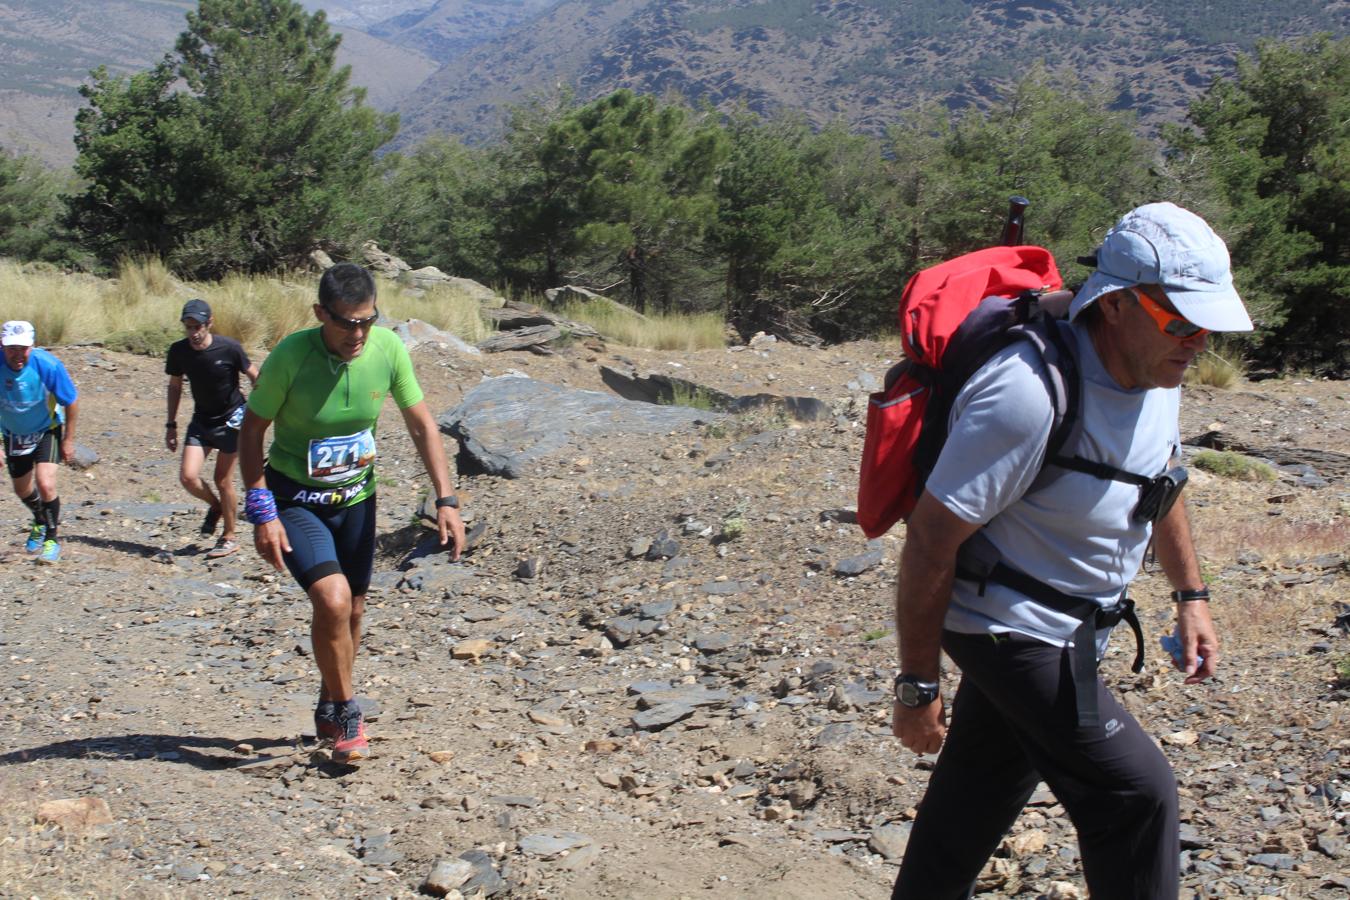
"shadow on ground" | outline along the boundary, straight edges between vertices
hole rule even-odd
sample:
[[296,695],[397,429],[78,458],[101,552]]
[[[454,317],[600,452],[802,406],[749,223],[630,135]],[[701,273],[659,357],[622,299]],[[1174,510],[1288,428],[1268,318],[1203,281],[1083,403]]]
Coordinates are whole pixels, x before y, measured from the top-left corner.
[[[0,756],[0,766],[19,765],[44,760],[56,759],[151,760],[177,762],[208,770],[233,768],[252,759],[232,752],[241,742],[250,745],[254,753],[263,754],[270,750],[297,752],[306,749],[292,740],[279,740],[275,738],[257,738],[243,739],[218,737],[153,734],[128,734],[67,740],[34,747],[14,750]],[[209,753],[202,750],[217,750],[223,753]]]

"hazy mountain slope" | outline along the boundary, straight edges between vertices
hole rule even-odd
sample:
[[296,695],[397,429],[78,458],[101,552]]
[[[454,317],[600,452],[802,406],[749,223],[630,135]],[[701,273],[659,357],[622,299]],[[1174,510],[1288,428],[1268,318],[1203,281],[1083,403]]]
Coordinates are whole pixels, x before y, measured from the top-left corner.
[[1350,16],[1347,2],[1230,0],[1220,5],[1197,0],[825,0],[710,2],[706,0],[620,0],[605,2],[560,2],[513,31],[448,63],[403,104],[405,142],[441,129],[480,139],[491,136],[503,122],[502,107],[567,83],[588,99],[622,86],[655,93],[673,89],[692,98],[706,98],[724,108],[741,101],[756,109],[801,108],[817,123],[839,118],[859,129],[878,130],[923,100],[935,100],[955,109],[986,103],[1035,61],[1072,66],[1105,86],[1118,105],[1136,108],[1147,125],[1180,118],[1186,104],[1218,74],[1231,74],[1236,54],[1262,36],[1285,37],[1326,29],[1345,34]]
[[440,0],[428,8],[413,9],[372,24],[366,28],[369,33],[401,46],[414,48],[439,61],[445,62],[527,21],[538,12],[552,5],[556,0]]
[[424,9],[429,5],[430,0],[300,0],[302,6],[311,11],[323,10],[332,24],[336,25],[364,29],[390,18],[413,10]]
[[[82,102],[77,90],[91,69],[101,64],[122,74],[150,67],[172,48],[177,37],[186,27],[185,13],[197,4],[173,0],[0,0],[0,148],[35,153],[53,166],[67,166],[74,160],[74,116]],[[369,103],[388,109],[436,69],[436,64],[415,50],[401,48],[353,29],[334,28],[344,34],[338,60],[353,67],[353,83],[367,87]]]

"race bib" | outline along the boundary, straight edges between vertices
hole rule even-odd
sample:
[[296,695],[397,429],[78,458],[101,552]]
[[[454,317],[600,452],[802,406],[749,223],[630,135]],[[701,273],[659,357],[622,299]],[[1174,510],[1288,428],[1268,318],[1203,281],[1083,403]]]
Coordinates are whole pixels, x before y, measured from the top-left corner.
[[350,480],[355,475],[373,464],[376,457],[376,447],[373,435],[368,429],[353,435],[314,439],[309,442],[308,463],[308,474],[311,479],[326,483],[338,483]]
[[44,430],[39,432],[21,435],[10,434],[7,451],[10,456],[24,456],[32,454],[48,432]]
[[230,415],[226,422],[226,427],[231,429],[238,430],[241,426],[246,408],[246,404],[241,404]]

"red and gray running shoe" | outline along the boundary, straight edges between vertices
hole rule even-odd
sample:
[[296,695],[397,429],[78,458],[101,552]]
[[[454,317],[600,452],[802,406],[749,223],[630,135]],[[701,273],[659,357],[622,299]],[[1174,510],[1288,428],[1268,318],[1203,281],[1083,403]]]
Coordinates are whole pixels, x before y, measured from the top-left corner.
[[349,702],[337,706],[336,722],[342,734],[335,740],[332,756],[334,763],[352,764],[368,758],[370,754],[368,740],[365,732],[362,712],[355,702]]

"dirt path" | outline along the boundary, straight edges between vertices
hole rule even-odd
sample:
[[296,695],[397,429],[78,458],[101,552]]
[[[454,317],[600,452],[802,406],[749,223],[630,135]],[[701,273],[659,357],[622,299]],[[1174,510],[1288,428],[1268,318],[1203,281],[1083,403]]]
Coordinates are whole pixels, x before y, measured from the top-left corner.
[[[0,560],[0,896],[414,896],[438,861],[467,857],[473,874],[463,890],[523,897],[885,897],[928,767],[889,737],[890,598],[899,533],[883,539],[881,561],[845,578],[833,566],[869,549],[858,530],[828,514],[853,502],[866,378],[884,373],[886,348],[868,343],[814,351],[785,346],[676,356],[575,344],[557,356],[470,357],[423,347],[413,354],[434,413],[450,407],[483,376],[517,370],[544,381],[600,390],[599,364],[672,372],[725,391],[815,396],[834,407],[837,419],[802,427],[761,415],[694,432],[598,441],[549,457],[525,480],[465,479],[466,510],[485,530],[476,550],[457,567],[431,552],[411,516],[427,483],[392,406],[382,422],[381,551],[356,679],[373,712],[374,759],[353,773],[309,753],[315,684],[303,594],[247,551],[213,563],[194,542],[202,511],[176,485],[176,458],[162,447],[162,362],[86,348],[59,349],[82,392],[82,437],[103,459],[86,473],[62,470],[65,556],[57,568],[36,568],[22,550],[23,507],[11,497],[0,503],[8,539]],[[1216,684],[1186,689],[1153,652],[1143,675],[1130,675],[1127,637],[1118,637],[1105,668],[1131,709],[1159,739],[1182,782],[1187,896],[1344,897],[1350,889],[1347,820],[1350,815],[1350,688],[1334,686],[1336,661],[1350,659],[1350,638],[1335,620],[1347,612],[1350,495],[1343,475],[1290,471],[1276,483],[1234,482],[1195,472],[1189,491],[1227,658]],[[1286,381],[1187,391],[1182,434],[1219,430],[1244,445],[1350,452],[1350,389],[1339,383]],[[1071,826],[1050,795],[1035,798],[983,882],[989,896],[1041,897],[1058,881],[1081,887]],[[111,823],[65,828],[35,822],[44,802],[78,798],[105,802]],[[1163,579],[1151,572],[1137,583],[1152,646],[1169,621]],[[647,559],[642,546],[664,530],[680,545],[674,559]],[[734,509],[747,521],[744,535],[724,544],[709,538]],[[519,577],[521,560],[535,560],[536,576]]]

